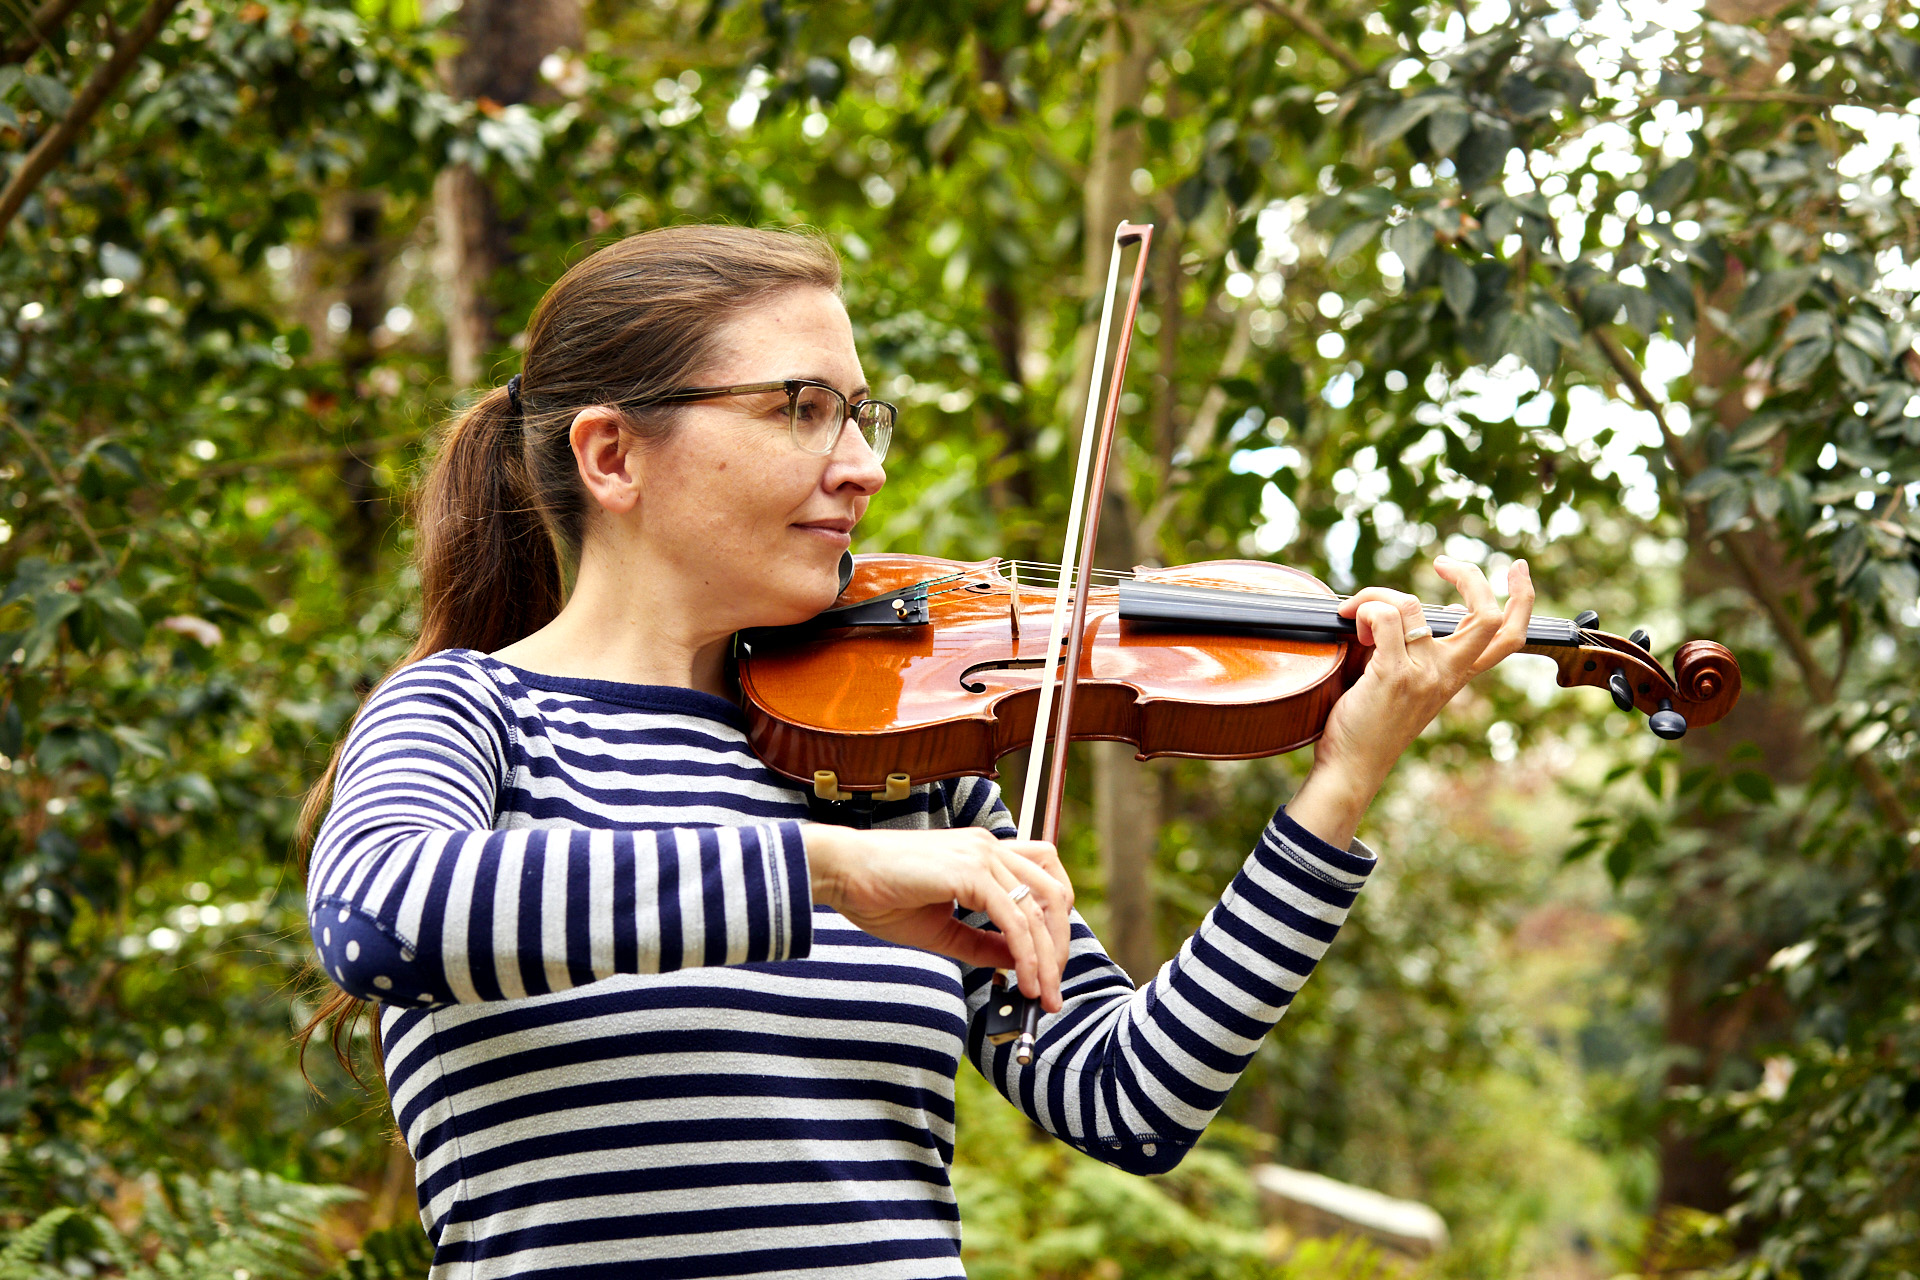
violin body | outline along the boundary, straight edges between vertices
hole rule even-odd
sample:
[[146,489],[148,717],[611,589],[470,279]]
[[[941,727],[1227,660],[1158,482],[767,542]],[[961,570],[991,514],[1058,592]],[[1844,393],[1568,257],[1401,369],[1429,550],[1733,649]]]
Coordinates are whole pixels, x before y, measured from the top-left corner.
[[[915,784],[963,775],[994,776],[994,761],[1031,743],[1054,591],[1015,584],[991,560],[973,564],[891,554],[860,556],[843,601],[870,599],[959,573],[970,579],[963,587],[931,594],[926,625],[833,628],[784,637],[763,631],[750,638],[738,671],[756,754],[779,772],[807,781],[826,770],[848,790],[881,789],[890,774],[906,774]],[[1224,646],[1221,635],[1126,627],[1117,616],[1117,591],[1096,586],[1090,594],[1071,737],[1135,744],[1142,759],[1164,756],[1234,759],[1280,754],[1316,740],[1330,708],[1348,682],[1350,641],[1318,642],[1236,635]],[[1264,561],[1224,561],[1138,572],[1155,580],[1205,586],[1334,595],[1312,576]]]
[[[834,800],[849,792],[889,790],[968,774],[992,776],[999,757],[1032,744],[1055,591],[1021,584],[994,559],[970,564],[910,555],[860,555],[835,609],[801,627],[768,629],[743,636],[737,665],[753,748],[769,766]],[[1237,760],[1285,753],[1318,739],[1334,702],[1363,669],[1367,651],[1348,635],[1277,634],[1233,621],[1123,620],[1121,589],[1095,586],[1087,597],[1071,738],[1126,741],[1145,759],[1168,756]],[[1679,650],[1677,682],[1640,645],[1615,637],[1562,625],[1528,650],[1556,659],[1562,685],[1600,685],[1620,672],[1639,711],[1683,715],[1684,727],[1719,719],[1739,693],[1739,673],[1730,653],[1713,642],[1694,641]],[[1312,575],[1268,561],[1229,560],[1134,571],[1138,587],[1244,600],[1307,600],[1329,618],[1336,595]]]

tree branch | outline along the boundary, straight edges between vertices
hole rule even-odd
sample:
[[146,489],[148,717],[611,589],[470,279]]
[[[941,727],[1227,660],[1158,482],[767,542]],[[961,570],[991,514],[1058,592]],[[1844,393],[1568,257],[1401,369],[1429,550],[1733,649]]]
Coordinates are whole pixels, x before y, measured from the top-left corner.
[[239,459],[202,469],[195,474],[200,478],[222,477],[264,470],[292,468],[334,462],[379,453],[417,443],[423,436],[419,431],[358,440],[337,446],[315,446],[252,459]]
[[[1720,545],[1751,596],[1765,612],[1775,632],[1797,665],[1810,695],[1818,704],[1831,705],[1838,699],[1838,685],[1817,658],[1804,632],[1795,622],[1782,595],[1772,587],[1759,556],[1739,530],[1729,530],[1720,537]],[[1667,457],[1684,484],[1700,472],[1700,468],[1668,426],[1660,405],[1651,394],[1633,361],[1609,332],[1596,327],[1590,336],[1641,407],[1653,415],[1659,426]],[[1875,763],[1863,754],[1846,751],[1851,766],[1886,821],[1903,833],[1913,828],[1913,819],[1901,798]]]
[[1288,22],[1318,45],[1353,77],[1360,78],[1373,74],[1354,54],[1334,39],[1324,26],[1301,5],[1290,0],[1254,0],[1259,7]]
[[45,135],[21,163],[0,195],[0,236],[4,234],[16,214],[65,151],[74,144],[93,114],[119,87],[181,0],[153,0],[136,24],[117,40],[112,55],[94,70],[63,119]]
[[7,414],[6,421],[25,443],[46,471],[64,506],[90,545],[95,555],[106,565],[109,576],[117,572],[72,490],[37,437],[15,418]]
[[0,57],[0,65],[23,62],[41,47],[52,48],[51,38],[71,15],[88,0],[46,0],[35,11],[24,19],[25,35],[8,45]]

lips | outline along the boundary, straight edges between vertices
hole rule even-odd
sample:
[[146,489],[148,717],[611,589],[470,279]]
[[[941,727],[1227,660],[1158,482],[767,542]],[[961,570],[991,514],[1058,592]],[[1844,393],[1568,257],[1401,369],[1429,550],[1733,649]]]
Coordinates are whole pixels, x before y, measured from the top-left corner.
[[855,523],[851,518],[831,518],[801,523],[797,521],[795,527],[826,533],[832,533],[842,535],[850,535]]

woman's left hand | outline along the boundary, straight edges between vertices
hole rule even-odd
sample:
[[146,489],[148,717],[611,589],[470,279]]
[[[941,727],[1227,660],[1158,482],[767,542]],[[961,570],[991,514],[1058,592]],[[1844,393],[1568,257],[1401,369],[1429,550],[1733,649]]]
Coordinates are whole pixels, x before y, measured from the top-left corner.
[[1343,603],[1340,614],[1355,619],[1359,642],[1373,649],[1361,678],[1335,703],[1316,749],[1314,766],[1286,811],[1302,827],[1341,849],[1350,844],[1360,819],[1394,763],[1439,711],[1473,678],[1523,647],[1535,597],[1526,561],[1515,560],[1508,575],[1509,597],[1503,611],[1479,567],[1443,556],[1434,560],[1435,571],[1461,593],[1467,609],[1454,635],[1439,639],[1428,632],[1422,603],[1408,593],[1368,586]]

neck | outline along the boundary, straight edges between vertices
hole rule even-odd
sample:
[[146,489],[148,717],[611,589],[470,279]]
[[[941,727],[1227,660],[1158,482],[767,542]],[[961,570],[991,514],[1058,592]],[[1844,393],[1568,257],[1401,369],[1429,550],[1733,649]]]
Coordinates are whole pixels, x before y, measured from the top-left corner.
[[576,581],[562,610],[546,627],[496,653],[502,661],[545,675],[691,688],[729,698],[734,696],[725,662],[733,629],[718,629],[706,608],[696,606],[699,584],[685,581],[675,569],[637,551],[610,548],[591,538],[583,552]]

